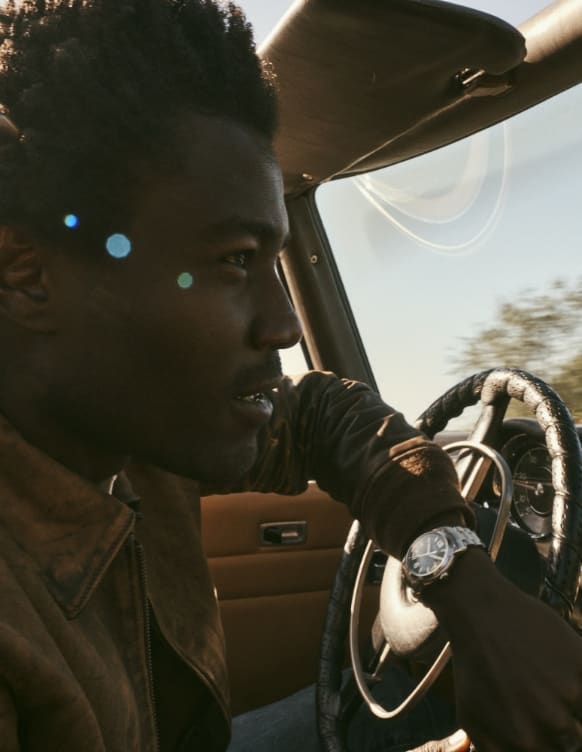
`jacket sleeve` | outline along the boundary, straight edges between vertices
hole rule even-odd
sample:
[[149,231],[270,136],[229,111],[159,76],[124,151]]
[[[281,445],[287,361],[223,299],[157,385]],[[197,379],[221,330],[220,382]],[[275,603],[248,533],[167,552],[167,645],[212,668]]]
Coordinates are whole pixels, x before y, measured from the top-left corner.
[[308,480],[314,480],[334,498],[347,504],[353,516],[361,521],[367,533],[385,550],[397,556],[402,555],[410,541],[422,530],[437,524],[473,524],[473,517],[459,493],[456,473],[447,454],[408,424],[400,413],[382,401],[374,391],[364,384],[339,378],[330,373],[310,372],[296,382],[286,378],[275,396],[273,416],[268,427],[260,436],[258,459],[247,476],[228,491],[243,490],[296,494],[305,490]]
[[9,692],[5,688],[0,685],[0,749],[4,752],[19,752],[20,746],[18,741],[17,722],[17,716],[14,704]]

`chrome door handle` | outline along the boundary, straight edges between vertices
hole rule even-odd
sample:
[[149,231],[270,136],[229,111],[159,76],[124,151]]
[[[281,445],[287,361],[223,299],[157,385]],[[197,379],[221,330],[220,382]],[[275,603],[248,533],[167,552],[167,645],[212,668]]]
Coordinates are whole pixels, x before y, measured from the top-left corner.
[[277,546],[298,545],[306,542],[307,538],[307,521],[289,521],[287,522],[266,523],[260,524],[260,546]]

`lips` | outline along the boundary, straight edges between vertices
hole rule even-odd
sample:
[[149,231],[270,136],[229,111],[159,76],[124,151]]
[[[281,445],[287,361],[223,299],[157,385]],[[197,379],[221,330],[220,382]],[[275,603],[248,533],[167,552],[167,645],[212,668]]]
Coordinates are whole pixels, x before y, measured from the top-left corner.
[[273,404],[270,396],[273,390],[277,388],[280,383],[280,378],[277,378],[247,386],[234,396],[233,402],[236,407],[236,413],[246,422],[250,422],[256,425],[260,425],[266,423],[270,418],[273,411]]
[[268,397],[269,393],[275,389],[277,389],[281,381],[281,377],[268,380],[246,387],[236,394],[234,398],[238,401],[250,403],[259,403],[269,399]]
[[252,403],[259,403],[267,398],[265,394],[261,392],[256,393],[247,395],[240,395],[235,397],[235,399],[240,401]]

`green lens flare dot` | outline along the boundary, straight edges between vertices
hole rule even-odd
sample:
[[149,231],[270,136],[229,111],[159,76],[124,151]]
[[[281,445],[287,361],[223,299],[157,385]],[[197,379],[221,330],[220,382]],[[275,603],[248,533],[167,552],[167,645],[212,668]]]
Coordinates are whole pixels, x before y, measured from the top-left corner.
[[189,272],[184,272],[178,276],[177,282],[179,287],[184,290],[190,289],[193,285],[194,281],[193,277]]

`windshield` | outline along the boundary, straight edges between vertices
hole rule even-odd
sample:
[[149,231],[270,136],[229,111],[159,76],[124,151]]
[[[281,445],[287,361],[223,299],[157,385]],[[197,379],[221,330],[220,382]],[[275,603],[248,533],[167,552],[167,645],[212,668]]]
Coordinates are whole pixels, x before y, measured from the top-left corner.
[[580,219],[582,192],[582,87],[577,87],[504,123],[452,145],[410,161],[355,178],[331,182],[319,188],[316,198],[382,397],[401,408],[411,421],[436,397],[467,374],[498,365],[517,366],[532,371],[552,384],[566,401],[578,422],[582,422],[582,251]]

